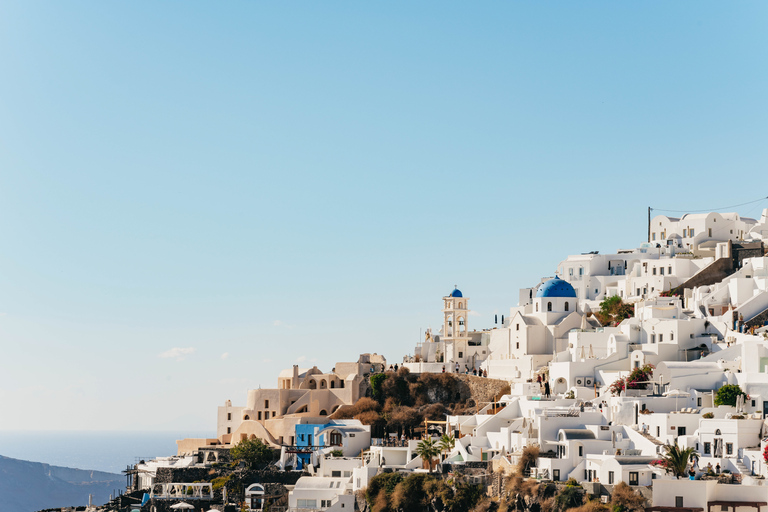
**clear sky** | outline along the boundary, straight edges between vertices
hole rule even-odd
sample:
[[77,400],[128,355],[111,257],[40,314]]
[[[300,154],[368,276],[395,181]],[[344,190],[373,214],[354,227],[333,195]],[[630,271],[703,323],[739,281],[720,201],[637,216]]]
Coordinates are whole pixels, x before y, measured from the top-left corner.
[[[681,209],[717,208],[766,196],[768,144],[768,2],[690,2],[210,1],[132,2],[18,0],[0,4],[0,429],[215,429],[215,408],[227,399],[243,405],[248,388],[275,386],[278,371],[297,363],[329,370],[336,361],[355,361],[361,352],[383,352],[392,363],[413,350],[423,328],[440,326],[441,297],[457,285],[470,299],[470,328],[485,328],[517,302],[518,290],[549,276],[568,254],[635,247],[646,238],[646,207]],[[759,216],[762,203],[737,210],[744,216]]]

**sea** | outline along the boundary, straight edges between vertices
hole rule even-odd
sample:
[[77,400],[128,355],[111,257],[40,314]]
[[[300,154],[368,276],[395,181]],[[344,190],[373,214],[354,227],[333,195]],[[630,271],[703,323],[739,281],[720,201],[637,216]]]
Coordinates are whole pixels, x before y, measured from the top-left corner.
[[12,458],[78,469],[106,471],[112,473],[119,473],[141,460],[147,460],[157,457],[175,455],[177,450],[176,440],[187,438],[208,438],[215,437],[215,432],[204,431],[5,431],[0,430],[0,455]]

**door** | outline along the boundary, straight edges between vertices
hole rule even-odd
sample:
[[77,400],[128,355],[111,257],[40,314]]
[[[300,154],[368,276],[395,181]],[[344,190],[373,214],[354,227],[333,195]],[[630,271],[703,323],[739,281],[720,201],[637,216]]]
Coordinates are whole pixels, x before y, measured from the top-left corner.
[[768,400],[763,402],[763,414],[764,420],[767,416],[768,418]]

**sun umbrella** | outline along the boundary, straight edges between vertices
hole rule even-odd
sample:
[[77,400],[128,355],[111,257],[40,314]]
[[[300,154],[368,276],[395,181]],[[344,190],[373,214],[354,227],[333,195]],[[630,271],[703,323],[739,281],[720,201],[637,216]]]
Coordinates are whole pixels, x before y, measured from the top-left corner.
[[171,505],[170,508],[176,510],[194,510],[194,506],[188,503],[184,502],[181,502],[174,505]]

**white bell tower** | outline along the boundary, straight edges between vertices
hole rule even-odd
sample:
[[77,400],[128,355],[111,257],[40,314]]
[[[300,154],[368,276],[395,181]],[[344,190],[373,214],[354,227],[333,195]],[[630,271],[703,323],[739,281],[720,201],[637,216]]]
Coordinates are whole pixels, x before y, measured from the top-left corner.
[[443,334],[440,341],[445,341],[446,361],[458,362],[461,366],[460,371],[464,370],[463,366],[468,359],[467,348],[469,340],[468,329],[468,298],[463,296],[462,292],[456,287],[448,296],[443,297],[444,305],[443,313],[444,315]]

